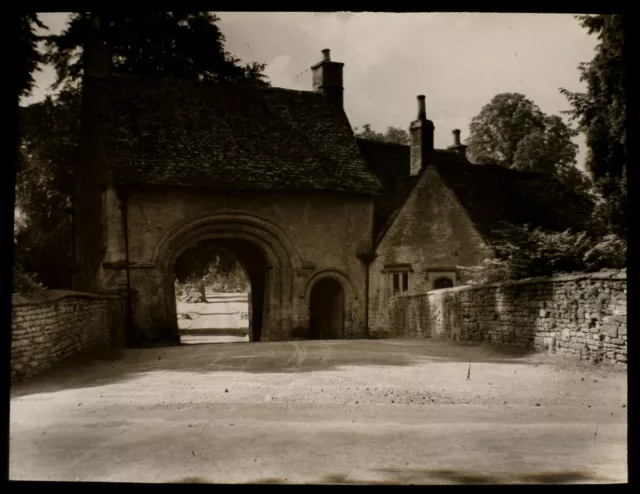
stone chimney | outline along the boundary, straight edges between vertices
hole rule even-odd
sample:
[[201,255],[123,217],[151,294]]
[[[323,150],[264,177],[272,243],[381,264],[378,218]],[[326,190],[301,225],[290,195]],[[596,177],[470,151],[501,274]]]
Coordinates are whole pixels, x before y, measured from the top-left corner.
[[313,90],[324,94],[327,99],[343,107],[343,63],[335,62],[331,61],[329,48],[322,50],[323,60],[311,67],[313,78]]
[[108,50],[100,24],[100,19],[98,14],[92,12],[89,28],[89,34],[86,43],[86,47],[84,51],[84,63],[85,75],[91,78],[100,78],[108,76],[110,71],[110,62]]
[[453,145],[449,146],[448,149],[453,151],[463,157],[466,157],[466,151],[468,146],[461,144],[460,136],[461,132],[459,129],[454,129],[452,132],[454,139]]
[[426,116],[425,98],[424,94],[417,97],[418,103],[418,113],[417,120],[413,121],[410,126],[411,143],[410,146],[410,175],[413,176],[417,175],[427,166],[429,154],[434,150],[434,125],[432,121],[428,120]]

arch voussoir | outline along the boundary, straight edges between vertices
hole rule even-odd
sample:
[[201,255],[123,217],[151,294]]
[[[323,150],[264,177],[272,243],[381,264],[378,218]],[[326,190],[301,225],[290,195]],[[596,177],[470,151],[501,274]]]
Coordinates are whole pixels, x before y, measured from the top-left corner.
[[267,307],[264,324],[263,339],[268,340],[290,339],[292,323],[295,310],[293,299],[293,287],[292,278],[297,268],[302,267],[302,257],[284,229],[268,218],[245,212],[234,212],[226,210],[224,212],[202,215],[184,221],[176,225],[163,236],[153,253],[152,263],[161,274],[163,280],[165,305],[164,310],[167,320],[176,320],[175,305],[165,301],[174,297],[173,267],[178,257],[191,247],[203,241],[242,241],[259,248],[264,254],[267,268],[264,286],[264,303]]

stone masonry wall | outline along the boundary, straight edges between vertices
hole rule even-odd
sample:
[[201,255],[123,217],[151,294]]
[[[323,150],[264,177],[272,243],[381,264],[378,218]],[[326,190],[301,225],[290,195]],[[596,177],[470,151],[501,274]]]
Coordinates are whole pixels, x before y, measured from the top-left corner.
[[392,298],[389,306],[390,338],[426,338],[438,335],[457,340],[473,340],[546,351],[593,362],[627,364],[627,321],[626,272],[603,272],[591,274],[521,280],[512,282],[479,286],[462,286],[413,295],[400,295]]
[[377,257],[370,267],[369,310],[370,336],[386,338],[389,326],[387,310],[391,294],[390,266],[402,264],[410,267],[408,282],[409,293],[422,293],[432,289],[434,280],[443,275],[452,280],[455,287],[464,281],[458,272],[457,266],[472,266],[481,262],[491,254],[466,212],[447,188],[434,167],[428,167],[376,250]]
[[[162,268],[154,265],[154,252],[162,242],[165,235],[179,225],[207,214],[241,211],[270,219],[284,231],[301,256],[304,262],[314,266],[304,273],[289,272],[287,282],[294,285],[292,314],[287,314],[295,329],[307,329],[309,301],[305,297],[306,282],[300,280],[328,270],[340,271],[345,279],[345,295],[351,290],[351,296],[345,300],[345,337],[350,338],[365,336],[365,289],[366,267],[358,258],[358,253],[371,250],[371,232],[373,216],[373,200],[369,197],[312,193],[285,193],[254,192],[215,193],[176,189],[171,191],[147,190],[135,192],[131,195],[127,214],[129,259],[132,264],[131,282],[135,295],[133,302],[133,316],[136,333],[153,340],[168,322],[165,319],[167,299],[163,290],[163,281],[173,273],[163,273]],[[116,263],[125,261],[124,242],[114,241],[122,232],[118,222],[122,221],[117,207],[112,207],[108,225],[107,261]],[[104,274],[105,290],[117,290],[126,285],[126,271],[113,269],[113,274]],[[274,305],[270,310],[273,315],[280,307]],[[281,339],[291,339],[291,334],[283,334]],[[280,327],[274,327],[272,333],[278,331]]]
[[125,297],[117,295],[98,295],[74,292],[52,291],[28,299],[14,295],[12,313],[11,371],[12,379],[32,376],[50,367],[56,363],[85,349],[104,346],[123,346],[126,311]]

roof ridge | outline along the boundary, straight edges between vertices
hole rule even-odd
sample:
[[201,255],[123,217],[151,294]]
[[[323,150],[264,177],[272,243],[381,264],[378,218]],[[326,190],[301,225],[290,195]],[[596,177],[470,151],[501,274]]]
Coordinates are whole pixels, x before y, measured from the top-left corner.
[[460,163],[462,164],[466,164],[477,167],[489,167],[503,171],[507,173],[519,174],[526,175],[533,177],[535,176],[539,177],[552,178],[559,181],[556,176],[550,173],[542,172],[538,171],[520,170],[515,169],[506,167],[502,165],[495,163],[475,163],[468,161],[468,163]]
[[257,91],[278,91],[317,96],[322,98],[322,93],[311,90],[294,89],[272,86],[253,86],[249,84],[245,84],[228,81],[220,81],[202,80],[164,75],[154,74],[133,74],[111,73],[104,80],[108,81],[111,79],[149,81],[166,81],[182,83],[187,83],[205,85],[213,85],[231,87]]
[[360,141],[364,141],[381,145],[391,146],[404,147],[409,147],[411,146],[407,144],[403,144],[392,142],[382,141],[374,139],[371,139],[354,136],[356,140]]

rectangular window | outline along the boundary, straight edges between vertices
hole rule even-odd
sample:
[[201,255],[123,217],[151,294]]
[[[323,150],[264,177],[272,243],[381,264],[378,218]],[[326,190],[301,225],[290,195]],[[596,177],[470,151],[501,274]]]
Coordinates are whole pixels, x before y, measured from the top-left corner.
[[397,294],[399,290],[399,281],[400,273],[393,273],[392,276],[392,291],[393,295]]
[[392,295],[407,292],[409,285],[408,281],[409,277],[409,273],[407,271],[403,272],[395,272],[391,273],[392,285]]
[[409,292],[409,276],[412,271],[411,264],[386,264],[382,272],[385,274],[386,280],[386,299],[388,303],[389,297],[402,293]]

